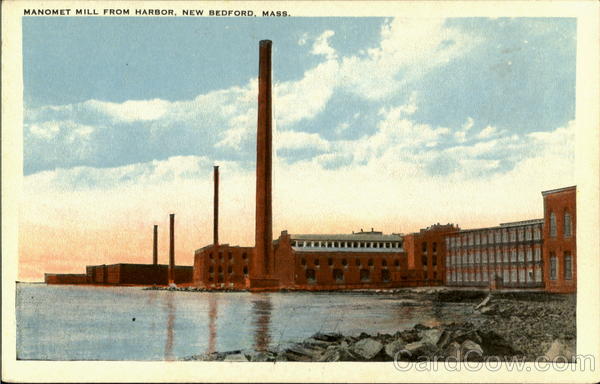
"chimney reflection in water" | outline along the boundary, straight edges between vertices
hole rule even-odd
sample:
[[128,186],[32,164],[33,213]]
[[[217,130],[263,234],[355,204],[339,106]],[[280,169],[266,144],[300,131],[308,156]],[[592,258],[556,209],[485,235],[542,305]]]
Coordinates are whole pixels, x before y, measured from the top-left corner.
[[209,319],[209,323],[208,327],[209,331],[209,336],[207,352],[210,354],[216,352],[216,345],[217,329],[216,322],[218,315],[218,303],[216,298],[214,294],[210,294],[208,297],[209,309],[208,313]]
[[166,327],[167,333],[166,337],[165,346],[164,359],[167,361],[171,361],[175,360],[173,353],[174,336],[175,316],[175,310],[176,310],[174,301],[173,292],[166,292],[165,298],[166,302],[167,316],[167,322]]
[[253,326],[255,330],[255,351],[265,351],[268,349],[270,342],[270,320],[272,308],[272,304],[269,295],[262,295],[252,302],[253,318]]

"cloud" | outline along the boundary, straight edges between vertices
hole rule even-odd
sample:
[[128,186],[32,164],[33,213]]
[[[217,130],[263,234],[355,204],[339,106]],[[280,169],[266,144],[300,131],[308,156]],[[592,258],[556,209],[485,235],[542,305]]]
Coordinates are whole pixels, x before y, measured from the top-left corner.
[[274,139],[277,149],[291,149],[293,150],[309,148],[322,151],[326,151],[330,149],[330,143],[322,138],[319,134],[293,131],[280,131]]
[[327,30],[321,34],[315,41],[312,48],[311,53],[315,55],[324,55],[327,60],[333,60],[337,58],[337,54],[335,50],[329,44],[329,39],[334,36],[335,32],[331,30]]

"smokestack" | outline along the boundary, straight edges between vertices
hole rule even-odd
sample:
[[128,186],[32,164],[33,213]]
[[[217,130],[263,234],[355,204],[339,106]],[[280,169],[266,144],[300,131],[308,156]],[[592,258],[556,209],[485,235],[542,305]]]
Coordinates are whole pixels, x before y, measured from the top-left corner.
[[271,97],[271,52],[272,42],[268,40],[261,40],[259,47],[259,78],[258,101],[257,142],[256,183],[255,254],[253,258],[253,274],[257,277],[263,276],[269,272],[269,261],[271,257],[272,249],[272,197],[271,192],[272,178],[272,120]]
[[158,263],[158,254],[157,243],[158,245],[157,233],[158,225],[154,225],[153,238],[153,265],[157,265]]
[[216,247],[219,243],[218,238],[218,230],[219,208],[219,167],[215,165],[214,168],[214,195],[213,202],[214,206],[213,227],[213,236],[214,240],[213,242]]
[[174,284],[174,270],[175,264],[174,245],[174,218],[175,214],[170,214],[170,238],[169,257],[168,280],[169,285]]

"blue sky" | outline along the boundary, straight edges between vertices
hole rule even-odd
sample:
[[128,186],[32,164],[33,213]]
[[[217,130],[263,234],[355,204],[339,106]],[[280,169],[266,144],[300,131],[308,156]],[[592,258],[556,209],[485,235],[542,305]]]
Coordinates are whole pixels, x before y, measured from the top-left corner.
[[[576,24],[574,19],[481,18],[413,21],[372,18],[215,19],[115,18],[23,18],[23,36],[25,123],[25,174],[78,166],[109,168],[181,156],[205,156],[217,160],[252,162],[254,158],[252,100],[242,101],[257,73],[257,42],[265,37],[274,40],[274,82],[287,92],[302,92],[307,100],[288,94],[289,103],[282,108],[278,128],[297,144],[278,146],[278,156],[292,163],[329,153],[331,157],[323,166],[334,168],[362,161],[352,154],[341,154],[335,148],[377,133],[385,112],[413,102],[416,111],[410,113],[410,122],[450,131],[423,147],[429,151],[434,144],[436,151],[480,141],[475,134],[456,141],[456,133],[466,126],[474,133],[491,126],[499,137],[551,131],[574,119]],[[502,148],[480,155],[497,161],[497,166],[473,172],[478,175],[509,171],[530,146],[522,146],[520,154],[501,154]],[[451,174],[455,159],[434,152],[424,170],[430,175]],[[147,107],[147,112],[134,112]]]

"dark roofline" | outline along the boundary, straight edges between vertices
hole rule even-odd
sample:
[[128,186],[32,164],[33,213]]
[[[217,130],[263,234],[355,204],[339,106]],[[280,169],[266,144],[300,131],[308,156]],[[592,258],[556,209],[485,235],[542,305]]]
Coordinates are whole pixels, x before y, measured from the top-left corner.
[[549,190],[543,191],[541,192],[543,196],[550,194],[558,193],[574,189],[576,189],[576,185],[574,185],[572,186],[565,187]]

